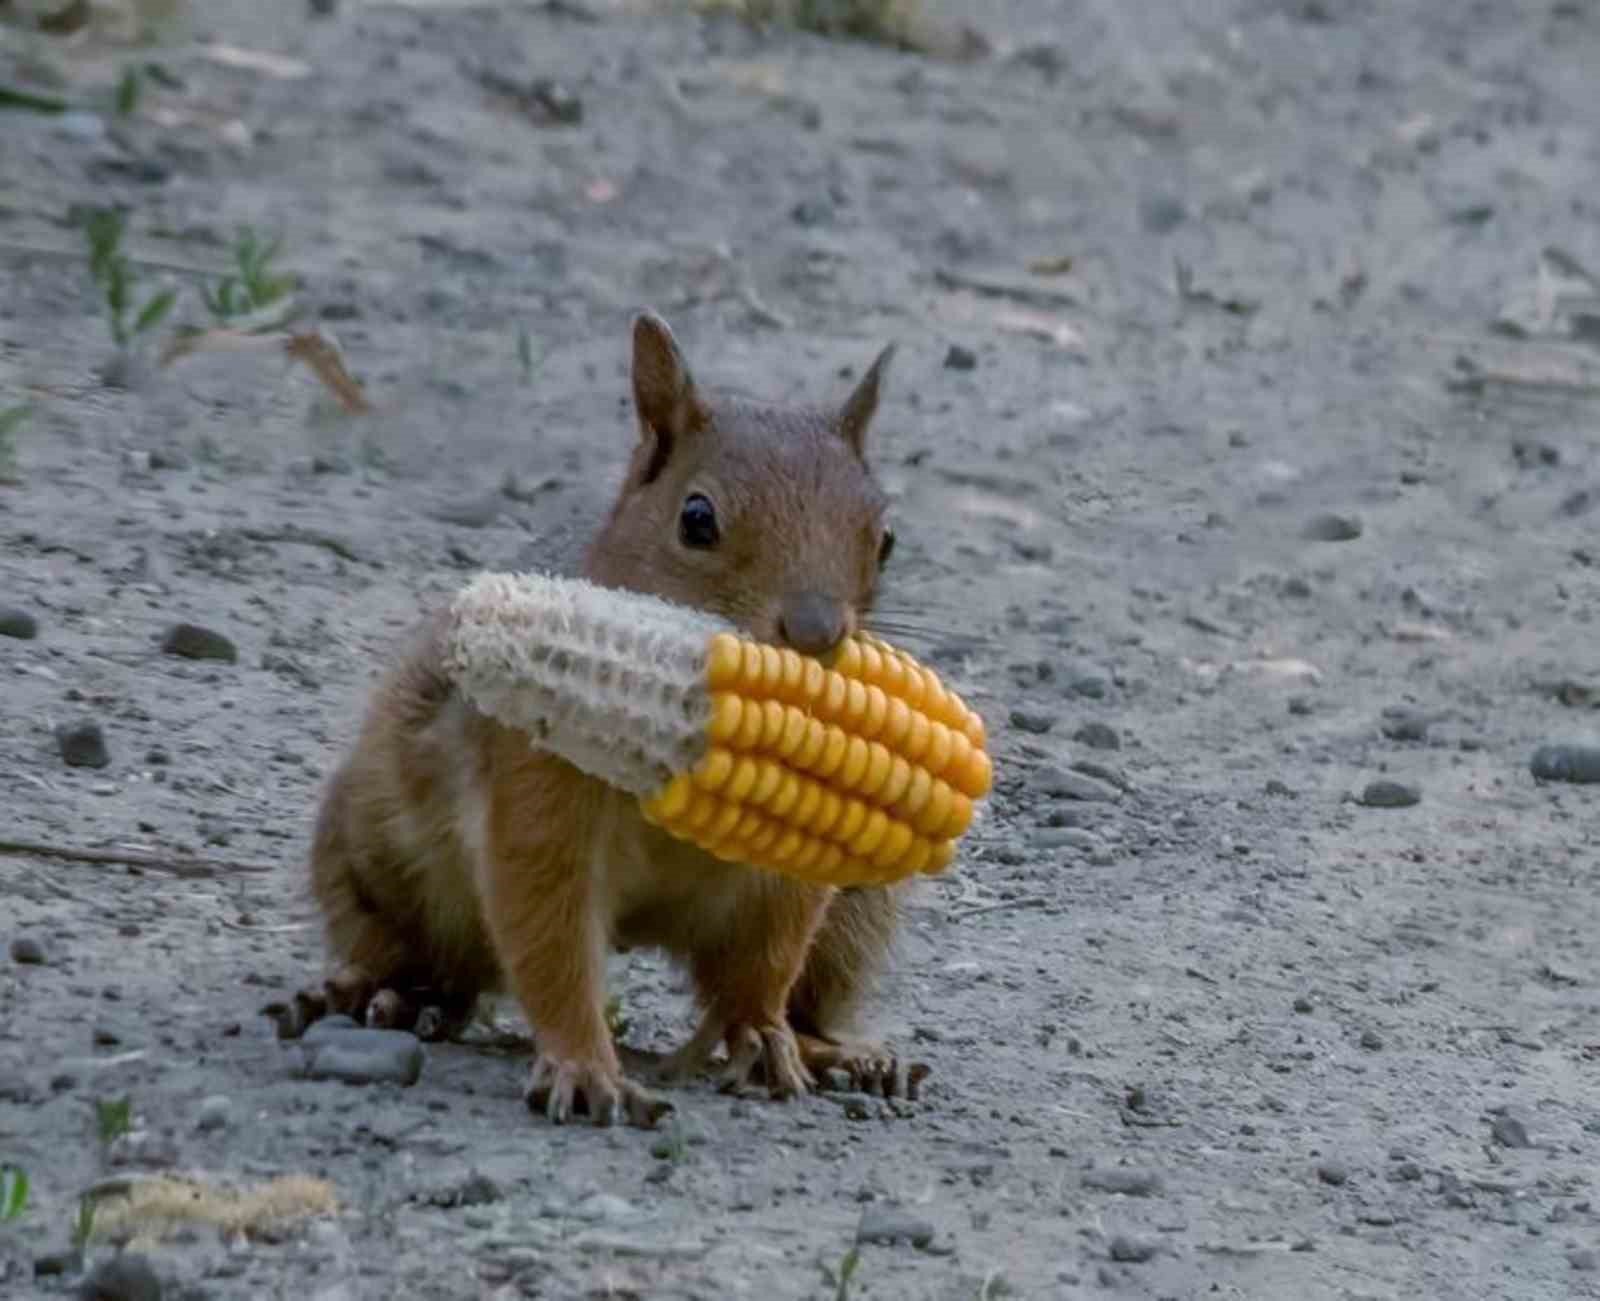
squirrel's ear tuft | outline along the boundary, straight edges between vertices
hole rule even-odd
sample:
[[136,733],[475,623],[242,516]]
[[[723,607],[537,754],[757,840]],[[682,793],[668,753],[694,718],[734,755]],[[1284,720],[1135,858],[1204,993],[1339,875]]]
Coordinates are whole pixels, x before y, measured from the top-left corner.
[[897,346],[891,343],[882,350],[842,407],[838,416],[839,433],[859,456],[864,456],[866,435],[877,409],[882,383]]
[[688,366],[668,324],[656,312],[643,311],[635,317],[633,325],[632,381],[634,401],[642,439],[651,447],[643,479],[647,483],[654,479],[665,465],[677,440],[702,428],[706,416]]

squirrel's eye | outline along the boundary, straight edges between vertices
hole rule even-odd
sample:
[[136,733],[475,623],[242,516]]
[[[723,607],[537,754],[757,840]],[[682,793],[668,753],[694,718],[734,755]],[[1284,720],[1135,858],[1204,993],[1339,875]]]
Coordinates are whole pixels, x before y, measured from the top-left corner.
[[886,565],[894,549],[895,543],[895,535],[892,529],[886,529],[880,542],[878,557],[878,563],[880,570]]
[[715,509],[709,499],[701,493],[690,494],[684,503],[679,518],[679,539],[684,546],[699,549],[715,547],[720,537]]

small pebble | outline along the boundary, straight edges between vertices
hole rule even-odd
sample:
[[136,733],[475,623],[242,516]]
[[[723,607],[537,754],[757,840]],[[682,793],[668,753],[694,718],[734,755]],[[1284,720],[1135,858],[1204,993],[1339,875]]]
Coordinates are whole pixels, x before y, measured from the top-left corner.
[[180,623],[171,627],[165,635],[161,647],[164,653],[193,660],[206,660],[233,663],[237,661],[237,648],[229,638],[219,632],[191,623]]
[[147,1257],[140,1253],[125,1251],[97,1265],[83,1280],[77,1294],[81,1301],[160,1301],[162,1294],[161,1282]]
[[420,1077],[425,1059],[421,1041],[408,1032],[389,1029],[327,1027],[324,1021],[314,1024],[300,1041],[303,1054],[303,1074],[310,1079],[336,1080],[352,1084],[396,1083],[411,1087]]
[[36,1257],[32,1265],[35,1278],[56,1277],[75,1272],[81,1268],[82,1262],[81,1252],[75,1249],[46,1253]]
[[226,1096],[212,1095],[203,1099],[200,1104],[196,1120],[196,1128],[203,1132],[218,1130],[226,1127],[230,1118],[231,1102]]
[[1362,1031],[1359,1041],[1360,1047],[1366,1050],[1373,1051],[1381,1050],[1384,1046],[1384,1040],[1378,1032],[1369,1028]]
[[1127,1168],[1112,1168],[1101,1170],[1091,1170],[1084,1175],[1083,1182],[1086,1188],[1136,1197],[1148,1197],[1158,1195],[1163,1189],[1163,1183],[1159,1175],[1154,1172]]
[[1010,723],[1013,728],[1033,734],[1045,734],[1051,731],[1057,721],[1057,716],[1045,711],[1022,709],[1013,709],[1010,714]]
[[1314,1010],[1314,1006],[1311,1000],[1306,997],[1302,996],[1296,998],[1293,1003],[1293,1011],[1299,1014],[1309,1014]]
[[972,350],[960,345],[953,344],[948,348],[943,364],[946,369],[961,371],[971,371],[977,366],[977,354]]
[[1567,1258],[1572,1269],[1584,1272],[1592,1272],[1600,1270],[1600,1253],[1591,1248],[1582,1248],[1569,1251]]
[[1502,1146],[1515,1149],[1525,1149],[1533,1146],[1524,1123],[1514,1116],[1503,1114],[1495,1118],[1491,1127],[1491,1134],[1495,1141]]
[[1103,848],[1102,838],[1084,827],[1062,827],[1045,827],[1037,829],[1030,838],[1034,846],[1045,849],[1062,848],[1075,848],[1090,852]]
[[1158,1245],[1155,1241],[1117,1233],[1111,1240],[1109,1246],[1109,1254],[1114,1261],[1129,1263],[1145,1263],[1157,1254]]
[[10,956],[15,963],[27,965],[42,965],[47,961],[43,945],[32,936],[18,936],[10,944]]
[[1349,1176],[1347,1168],[1341,1163],[1330,1161],[1319,1164],[1316,1169],[1317,1176],[1322,1182],[1332,1186],[1343,1186],[1347,1181]]
[[1380,725],[1383,735],[1390,740],[1419,742],[1426,739],[1429,725],[1428,719],[1419,713],[1404,706],[1397,706],[1385,710]]
[[1074,733],[1072,738],[1075,742],[1095,749],[1116,750],[1121,749],[1121,739],[1116,729],[1102,722],[1092,721],[1081,726]]
[[30,641],[38,636],[38,620],[30,613],[19,608],[0,604],[0,636]]
[[856,1242],[866,1244],[894,1245],[907,1242],[920,1248],[930,1244],[934,1236],[934,1226],[928,1221],[910,1213],[891,1206],[874,1205],[863,1209],[856,1233]]
[[587,1222],[616,1224],[629,1222],[638,1218],[638,1212],[630,1202],[612,1194],[597,1192],[581,1198],[568,1212],[571,1218]]
[[1530,765],[1531,774],[1537,779],[1584,784],[1600,783],[1600,745],[1563,743],[1541,746],[1533,755]]
[[1401,808],[1413,806],[1420,802],[1421,792],[1416,786],[1387,779],[1381,779],[1368,783],[1361,793],[1360,802],[1367,807],[1378,808]]
[[72,767],[103,768],[109,765],[110,757],[102,729],[98,723],[88,718],[75,723],[58,725],[55,735],[60,755],[65,764]]
[[1302,529],[1302,537],[1308,540],[1324,542],[1338,542],[1354,540],[1362,536],[1363,528],[1361,521],[1357,517],[1328,513],[1313,516]]
[[1115,801],[1120,793],[1110,784],[1057,765],[1047,764],[1038,768],[1033,775],[1032,784],[1037,791],[1048,797],[1063,798],[1085,801]]

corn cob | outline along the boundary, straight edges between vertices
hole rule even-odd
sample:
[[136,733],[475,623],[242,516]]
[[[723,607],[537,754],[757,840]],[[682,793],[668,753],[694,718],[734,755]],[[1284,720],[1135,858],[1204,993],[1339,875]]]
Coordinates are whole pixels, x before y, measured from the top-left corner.
[[592,775],[636,796],[647,821],[722,858],[830,885],[876,884],[947,867],[992,779],[983,721],[935,673],[873,635],[851,635],[824,661],[744,636],[715,616],[642,595],[544,575],[485,574],[461,590],[452,606],[445,669],[472,705]]

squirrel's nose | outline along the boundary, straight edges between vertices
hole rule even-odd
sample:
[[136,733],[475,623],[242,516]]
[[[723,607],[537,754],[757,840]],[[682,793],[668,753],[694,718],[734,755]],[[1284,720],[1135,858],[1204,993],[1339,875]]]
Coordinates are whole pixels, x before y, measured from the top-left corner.
[[846,612],[843,602],[815,591],[800,591],[788,594],[783,600],[779,621],[779,635],[789,646],[805,655],[823,656],[837,645],[846,632]]

